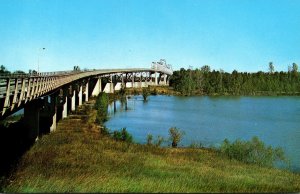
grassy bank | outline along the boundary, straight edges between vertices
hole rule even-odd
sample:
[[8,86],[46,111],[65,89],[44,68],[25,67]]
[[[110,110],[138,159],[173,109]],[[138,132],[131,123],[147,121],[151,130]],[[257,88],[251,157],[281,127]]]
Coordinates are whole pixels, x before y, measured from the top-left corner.
[[57,131],[42,137],[23,157],[4,189],[5,192],[291,192],[300,191],[300,175],[289,172],[271,168],[264,168],[228,159],[222,155],[212,150],[206,149],[178,148],[165,148],[127,143],[114,140],[99,133],[99,127],[95,125],[96,111],[92,109],[93,104],[85,104],[74,114],[59,123]]

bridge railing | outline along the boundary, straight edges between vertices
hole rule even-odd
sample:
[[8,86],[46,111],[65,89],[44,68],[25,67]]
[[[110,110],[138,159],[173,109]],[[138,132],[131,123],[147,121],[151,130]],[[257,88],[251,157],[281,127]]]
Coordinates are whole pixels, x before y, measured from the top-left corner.
[[58,76],[69,75],[76,74],[88,71],[89,70],[83,70],[85,71],[79,70],[75,70],[77,71],[71,70],[69,71],[61,71],[49,72],[31,73],[4,73],[0,74],[0,79],[3,78],[20,78],[37,77],[41,77]]

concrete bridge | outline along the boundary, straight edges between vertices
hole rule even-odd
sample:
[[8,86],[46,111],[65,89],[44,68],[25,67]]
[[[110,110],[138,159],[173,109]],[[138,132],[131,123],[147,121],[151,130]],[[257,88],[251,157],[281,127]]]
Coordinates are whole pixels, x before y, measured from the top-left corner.
[[146,87],[149,85],[168,85],[170,76],[174,71],[162,61],[153,64],[151,68],[108,69],[79,71],[77,70],[71,71],[49,72],[39,73],[34,75],[28,74],[10,74],[0,75],[0,121],[17,111],[24,108],[24,119],[27,127],[30,131],[29,138],[36,138],[40,127],[40,122],[41,118],[48,118],[46,122],[50,122],[50,132],[55,130],[58,119],[66,118],[70,111],[75,111],[77,106],[82,105],[83,101],[88,101],[90,96],[96,96],[101,92],[111,93],[122,88],[139,87]]

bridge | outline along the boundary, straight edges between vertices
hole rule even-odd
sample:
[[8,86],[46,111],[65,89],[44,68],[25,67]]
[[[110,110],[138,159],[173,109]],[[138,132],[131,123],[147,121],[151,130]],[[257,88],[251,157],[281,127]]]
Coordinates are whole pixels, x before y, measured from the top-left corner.
[[0,121],[19,110],[24,108],[24,119],[26,123],[26,127],[31,129],[30,138],[36,138],[39,130],[40,121],[41,117],[48,117],[51,121],[50,132],[56,129],[57,120],[66,118],[70,111],[75,111],[77,106],[81,106],[84,101],[88,101],[90,96],[96,96],[101,92],[111,93],[122,88],[128,88],[147,87],[150,85],[168,85],[170,76],[173,72],[170,66],[166,65],[165,60],[158,62],[153,62],[151,68],[137,68],[119,69],[81,70],[50,72],[45,72],[33,74],[6,74],[0,75]]

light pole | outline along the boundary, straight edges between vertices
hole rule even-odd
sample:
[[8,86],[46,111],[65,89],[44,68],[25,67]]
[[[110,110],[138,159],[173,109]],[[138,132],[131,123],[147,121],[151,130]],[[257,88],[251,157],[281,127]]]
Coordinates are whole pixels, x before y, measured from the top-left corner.
[[45,50],[45,48],[40,48],[38,54],[38,66],[37,73],[39,73],[39,63],[40,59],[41,51]]

